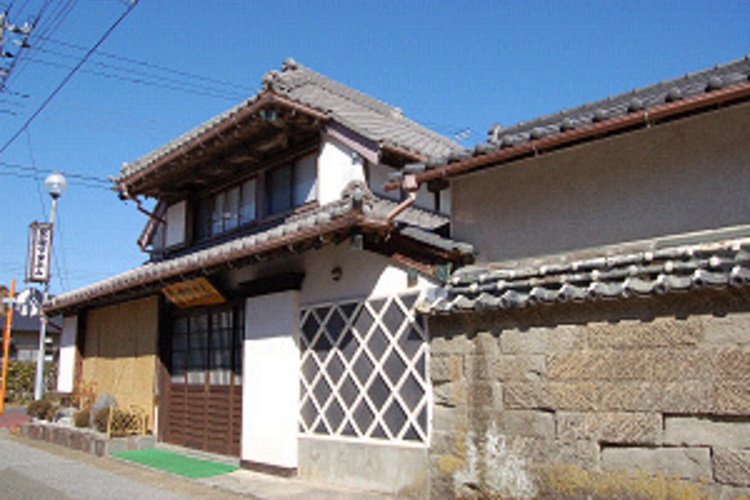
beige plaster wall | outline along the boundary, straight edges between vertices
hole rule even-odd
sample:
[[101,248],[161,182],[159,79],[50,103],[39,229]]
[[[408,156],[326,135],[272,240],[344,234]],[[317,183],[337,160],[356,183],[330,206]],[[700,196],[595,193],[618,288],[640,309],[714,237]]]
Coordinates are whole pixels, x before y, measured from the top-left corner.
[[473,243],[479,251],[479,261],[498,261],[550,254],[602,245],[750,224],[750,151],[747,132],[750,127],[750,104],[743,104],[575,147],[462,177],[453,181],[453,233],[457,239]]
[[[158,322],[158,297],[154,296],[92,310],[87,313],[85,325],[85,340],[83,358],[82,378],[84,382],[94,382],[97,394],[108,393],[115,397],[120,407],[134,404],[146,409],[148,415],[153,416],[154,402],[154,390],[157,356]],[[149,426],[153,425],[153,418],[150,418]]]
[[531,308],[521,311],[483,313],[430,318],[431,344],[431,377],[434,388],[434,423],[430,457],[431,497],[566,498],[734,498],[750,495],[750,293],[708,291],[685,296]]

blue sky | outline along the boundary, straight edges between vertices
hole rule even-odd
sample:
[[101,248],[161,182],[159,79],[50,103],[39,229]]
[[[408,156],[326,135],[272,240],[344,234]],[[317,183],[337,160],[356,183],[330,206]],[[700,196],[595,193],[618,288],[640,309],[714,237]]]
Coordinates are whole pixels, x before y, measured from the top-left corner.
[[[121,163],[134,160],[256,92],[263,74],[290,57],[315,70],[402,109],[411,118],[448,136],[468,128],[472,133],[463,143],[468,146],[483,141],[492,123],[507,125],[746,56],[750,51],[750,1],[698,1],[391,1],[141,0],[34,121],[0,155],[0,199],[4,203],[0,239],[0,284],[23,279],[28,225],[49,215],[49,200],[41,181],[55,169],[69,174],[70,187],[60,200],[51,290],[54,294],[71,290],[137,266],[148,258],[135,244],[146,218],[96,180],[117,174]],[[12,23],[22,24],[49,3],[35,31],[41,34],[21,56],[0,96],[0,148],[15,134],[85,54],[127,9],[126,0],[0,0]]]

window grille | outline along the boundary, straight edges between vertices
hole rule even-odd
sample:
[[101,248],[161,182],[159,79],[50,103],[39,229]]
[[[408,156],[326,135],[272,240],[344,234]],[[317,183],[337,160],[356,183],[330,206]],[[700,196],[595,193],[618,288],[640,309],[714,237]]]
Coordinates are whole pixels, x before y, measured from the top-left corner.
[[426,442],[428,434],[428,383],[426,373],[428,350],[426,327],[423,318],[414,312],[416,295],[361,301],[353,301],[311,306],[301,310],[301,404],[300,427],[303,434],[336,436],[347,438],[368,438],[408,442]]
[[170,365],[172,382],[177,383],[223,385],[240,384],[242,373],[241,355],[242,351],[243,324],[241,308],[225,309],[202,310],[174,318],[172,326],[171,361]]

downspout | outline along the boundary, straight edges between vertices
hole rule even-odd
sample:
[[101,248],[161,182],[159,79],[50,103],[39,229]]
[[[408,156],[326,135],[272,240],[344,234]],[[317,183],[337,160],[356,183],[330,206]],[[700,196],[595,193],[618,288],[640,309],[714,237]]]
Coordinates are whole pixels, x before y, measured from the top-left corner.
[[409,174],[404,176],[401,186],[402,189],[407,192],[407,198],[400,203],[388,213],[385,220],[387,224],[391,224],[394,219],[401,213],[416,202],[417,193],[419,186],[416,180],[416,176],[413,174]]
[[129,194],[126,187],[120,184],[118,188],[120,199],[124,201],[129,200],[135,202],[138,211],[146,215],[149,219],[137,242],[141,251],[146,252],[146,248],[150,243],[156,228],[156,224],[165,224],[166,220],[162,216],[164,212],[165,205],[159,202],[152,213],[142,206],[142,201],[136,197]]

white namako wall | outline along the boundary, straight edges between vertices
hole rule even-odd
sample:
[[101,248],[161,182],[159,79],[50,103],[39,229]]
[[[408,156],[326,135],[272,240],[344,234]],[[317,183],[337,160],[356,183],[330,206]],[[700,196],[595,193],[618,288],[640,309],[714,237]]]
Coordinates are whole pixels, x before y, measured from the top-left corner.
[[67,393],[73,391],[74,387],[75,364],[76,350],[76,341],[78,325],[78,316],[69,316],[63,318],[63,325],[60,340],[59,361],[58,368],[57,391]]
[[288,272],[302,272],[305,276],[301,290],[277,293],[246,299],[246,307],[243,376],[243,419],[241,459],[248,462],[290,469],[305,467],[297,461],[307,459],[299,454],[300,382],[300,310],[307,305],[335,302],[348,299],[378,298],[407,293],[418,293],[434,286],[432,281],[421,276],[410,282],[407,270],[382,256],[368,252],[352,250],[347,243],[308,252],[302,256],[274,261],[264,266],[252,266],[236,271],[229,278],[232,287],[241,282]]

